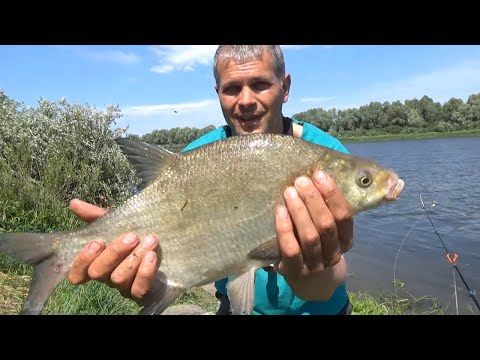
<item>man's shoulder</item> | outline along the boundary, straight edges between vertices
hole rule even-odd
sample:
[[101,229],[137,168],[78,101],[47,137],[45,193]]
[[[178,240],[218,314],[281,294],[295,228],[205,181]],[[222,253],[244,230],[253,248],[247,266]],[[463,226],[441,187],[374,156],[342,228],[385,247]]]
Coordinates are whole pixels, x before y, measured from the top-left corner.
[[302,139],[327,147],[331,148],[335,150],[343,152],[348,153],[348,151],[344,145],[342,144],[340,140],[317,127],[309,123],[293,118],[292,117],[292,121],[303,126]]
[[225,126],[221,126],[221,127],[215,129],[201,136],[186,146],[182,151],[183,152],[188,151],[215,141],[225,138],[226,136]]

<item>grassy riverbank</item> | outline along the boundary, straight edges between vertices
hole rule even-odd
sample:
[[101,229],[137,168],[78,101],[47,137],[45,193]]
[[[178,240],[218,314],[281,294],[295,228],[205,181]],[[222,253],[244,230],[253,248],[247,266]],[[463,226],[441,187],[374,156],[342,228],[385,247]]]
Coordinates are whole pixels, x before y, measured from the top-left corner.
[[382,141],[403,140],[426,139],[434,138],[457,137],[463,137],[480,136],[480,130],[468,130],[466,131],[438,132],[417,133],[405,134],[396,134],[380,135],[370,136],[346,137],[339,136],[339,138],[343,143],[356,142],[367,142]]
[[[117,291],[97,282],[92,282],[79,286],[72,286],[68,281],[63,281],[49,300],[42,314],[93,315],[136,315],[140,308],[131,300],[123,298]],[[418,314],[439,315],[445,312],[435,299],[426,297],[416,298],[410,296],[398,297],[388,292],[350,292],[354,315],[395,315]],[[11,314],[18,314],[28,291],[30,280],[30,275],[25,273],[25,267],[10,266],[8,275],[0,267],[0,315]],[[202,288],[196,288],[186,292],[175,304],[195,304],[210,312],[215,311],[216,299],[212,295]]]

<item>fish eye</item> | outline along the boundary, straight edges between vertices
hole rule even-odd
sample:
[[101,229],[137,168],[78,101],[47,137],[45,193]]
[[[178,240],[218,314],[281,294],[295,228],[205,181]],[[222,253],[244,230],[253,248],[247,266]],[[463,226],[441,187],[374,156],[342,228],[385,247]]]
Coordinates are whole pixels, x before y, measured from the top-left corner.
[[357,183],[360,187],[364,187],[365,188],[371,185],[372,181],[370,174],[363,172],[361,172],[357,178]]

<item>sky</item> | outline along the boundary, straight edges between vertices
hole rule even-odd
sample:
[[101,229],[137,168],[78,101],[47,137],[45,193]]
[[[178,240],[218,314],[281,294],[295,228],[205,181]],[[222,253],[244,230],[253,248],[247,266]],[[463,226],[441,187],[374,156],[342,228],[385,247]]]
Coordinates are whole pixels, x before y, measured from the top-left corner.
[[[225,124],[214,87],[212,61],[217,45],[136,45],[132,46],[82,45],[1,45],[0,50],[0,88],[13,100],[36,107],[40,98],[55,101],[65,98],[68,102],[92,106],[101,111],[110,105],[119,105],[123,115],[117,122],[118,127],[128,127],[128,133],[142,135],[153,130],[187,126],[201,128],[209,125],[220,126]],[[337,109],[356,108],[374,101],[403,101],[427,95],[441,104],[454,97],[467,101],[469,95],[480,92],[480,46],[468,45],[436,46],[414,45],[282,45],[287,71],[292,77],[289,101],[284,105],[284,115],[289,116],[312,108]]]

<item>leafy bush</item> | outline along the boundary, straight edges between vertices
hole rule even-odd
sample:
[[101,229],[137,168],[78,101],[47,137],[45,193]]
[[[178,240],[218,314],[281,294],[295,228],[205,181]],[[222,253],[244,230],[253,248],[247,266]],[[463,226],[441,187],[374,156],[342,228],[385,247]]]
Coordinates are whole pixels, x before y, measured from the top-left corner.
[[67,207],[70,199],[77,198],[102,206],[113,206],[131,196],[138,182],[134,170],[113,140],[124,133],[125,129],[111,129],[117,119],[121,116],[118,107],[109,107],[104,111],[97,110],[87,105],[69,104],[64,98],[55,103],[40,98],[37,108],[27,107],[10,99],[0,89],[0,202],[2,211],[0,215],[0,232],[13,230],[48,231],[69,228],[78,224]]

